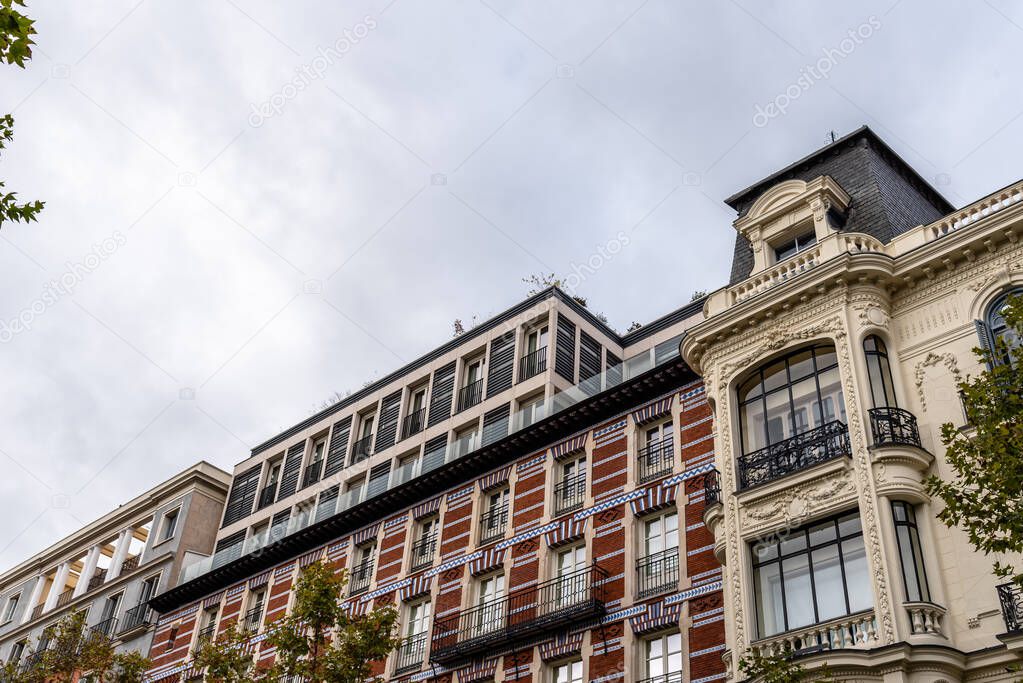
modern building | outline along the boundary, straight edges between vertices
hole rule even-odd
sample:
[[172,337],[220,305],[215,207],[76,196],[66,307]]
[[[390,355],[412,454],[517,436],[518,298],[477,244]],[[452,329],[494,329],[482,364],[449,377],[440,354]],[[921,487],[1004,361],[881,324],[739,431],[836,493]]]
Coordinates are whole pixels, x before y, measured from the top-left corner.
[[161,613],[151,651],[153,681],[199,680],[190,658],[197,643],[236,623],[251,634],[248,646],[261,665],[270,665],[275,652],[264,640],[268,627],[289,610],[289,596],[300,569],[319,559],[350,573],[343,602],[357,612],[385,602],[399,605],[402,644],[375,672],[391,681],[652,681],[708,680],[724,674],[720,568],[713,554],[713,539],[703,524],[704,476],[713,466],[711,418],[700,381],[678,356],[684,330],[702,319],[701,301],[688,305],[621,337],[569,296],[553,288],[540,293],[259,446],[237,467],[214,554],[184,568],[181,583],[150,602]]
[[772,654],[792,650],[811,669],[826,663],[837,680],[930,682],[1017,679],[1008,667],[1019,664],[1021,601],[1018,591],[997,585],[991,558],[974,553],[964,532],[949,530],[935,518],[940,503],[928,497],[923,482],[930,475],[951,477],[940,437],[941,424],[952,423],[969,435],[956,381],[984,369],[971,350],[1006,332],[1000,312],[1009,293],[1023,291],[1023,182],[1017,182],[957,211],[868,128],[864,127],[727,199],[736,212],[736,245],[730,284],[710,294],[703,306],[704,320],[686,329],[682,357],[703,378],[716,420],[714,452],[721,485],[703,514],[723,566],[728,675],[741,679],[737,661],[750,651]]
[[182,566],[212,550],[231,479],[229,474],[205,462],[200,462],[0,575],[0,661],[21,662],[27,666],[47,648],[46,629],[67,615],[85,611],[87,627],[113,639],[118,650],[149,651],[155,623],[148,599],[176,585]]

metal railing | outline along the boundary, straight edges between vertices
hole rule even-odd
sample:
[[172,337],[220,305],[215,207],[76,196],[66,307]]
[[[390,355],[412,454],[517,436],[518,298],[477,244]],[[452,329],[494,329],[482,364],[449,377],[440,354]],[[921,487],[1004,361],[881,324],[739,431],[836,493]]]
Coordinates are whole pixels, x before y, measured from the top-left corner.
[[544,372],[547,368],[547,347],[544,346],[520,358],[519,367],[518,380],[523,381]]
[[260,604],[248,610],[242,618],[241,623],[241,630],[246,633],[256,633],[259,629],[262,621],[264,605]]
[[916,417],[909,411],[894,407],[884,407],[880,408],[873,408],[868,411],[874,446],[898,445],[922,447]]
[[270,505],[275,501],[277,490],[277,481],[264,487],[260,492],[258,498],[257,509],[261,509]]
[[303,472],[302,483],[302,488],[310,486],[314,484],[320,480],[323,465],[323,461],[319,460],[308,465]]
[[199,631],[197,635],[196,646],[200,647],[204,644],[213,640],[216,632],[216,624],[215,621]]
[[484,544],[501,538],[504,536],[507,526],[509,510],[508,504],[505,503],[498,506],[493,507],[483,512],[480,518],[480,544]]
[[40,603],[33,608],[31,612],[31,619],[35,619],[39,617],[42,613],[44,607],[44,603]]
[[483,388],[484,380],[482,378],[463,387],[459,390],[458,403],[458,411],[463,411],[481,402],[483,397]]
[[150,624],[152,617],[152,610],[147,603],[142,603],[128,610],[125,614],[118,633],[122,633],[142,627]]
[[124,560],[121,565],[121,574],[131,571],[135,569],[139,566],[140,559],[140,555],[135,555],[137,556],[130,557]]
[[55,607],[59,608],[64,606],[70,602],[74,596],[74,588],[72,588],[64,591],[58,596]]
[[649,555],[637,561],[637,589],[638,597],[642,598],[668,591],[677,590],[679,582],[679,549],[675,547],[667,550]]
[[92,627],[92,631],[96,633],[109,638],[117,631],[117,617],[111,617],[101,621]]
[[715,468],[703,476],[703,484],[705,491],[705,496],[704,501],[705,507],[723,503],[721,494],[720,473]]
[[355,463],[362,461],[371,455],[373,435],[370,434],[354,442],[352,448],[352,462]]
[[424,429],[426,422],[427,409],[424,407],[405,416],[402,422],[402,429],[401,438],[404,439],[420,432]]
[[414,571],[431,565],[434,559],[437,542],[437,533],[435,532],[422,537],[413,544],[411,548],[411,570]]
[[1018,584],[1010,582],[996,586],[996,588],[1007,633],[1014,633],[1023,630],[1023,591]]
[[395,661],[395,674],[412,671],[420,668],[425,663],[428,634],[425,632],[409,636],[402,640],[397,649]]
[[105,581],[107,573],[105,569],[97,569],[89,580],[87,588],[90,591],[102,585]]
[[655,676],[640,680],[638,683],[684,683],[683,673],[680,671]]
[[586,488],[586,472],[564,478],[554,486],[554,492],[555,514],[561,514],[581,508],[584,504]]
[[673,439],[663,439],[650,443],[639,450],[637,455],[638,475],[639,482],[643,483],[669,475],[674,470],[674,446]]
[[597,564],[539,584],[511,592],[507,597],[485,602],[477,606],[446,617],[435,619],[432,638],[431,660],[444,664],[483,652],[505,647],[523,639],[531,639],[548,632],[561,630],[573,623],[602,616],[605,611],[605,581],[608,574]]
[[839,421],[832,421],[819,427],[753,452],[741,456],[737,459],[740,490],[772,481],[815,465],[841,457],[851,455],[849,433],[846,425]]
[[374,560],[372,557],[352,567],[349,576],[349,595],[354,595],[366,591],[371,583],[374,565]]

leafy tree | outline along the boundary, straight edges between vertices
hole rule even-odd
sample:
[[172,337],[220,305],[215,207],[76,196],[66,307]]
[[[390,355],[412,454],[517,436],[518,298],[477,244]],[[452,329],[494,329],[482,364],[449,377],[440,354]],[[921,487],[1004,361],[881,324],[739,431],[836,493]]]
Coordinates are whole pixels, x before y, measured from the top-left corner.
[[193,662],[196,667],[206,669],[206,676],[208,680],[226,683],[242,683],[253,680],[255,666],[252,655],[245,647],[250,636],[233,625],[214,638],[201,641],[199,645],[193,652]]
[[397,610],[392,606],[379,607],[364,615],[352,615],[342,607],[339,598],[347,580],[345,575],[335,573],[331,567],[320,561],[304,569],[296,585],[293,611],[289,616],[274,623],[270,628],[267,641],[276,648],[276,662],[269,672],[270,680],[291,676],[328,683],[366,680],[370,677],[371,663],[387,656],[400,643],[395,636]]
[[7,683],[61,683],[74,681],[84,673],[98,676],[101,680],[113,683],[141,683],[144,673],[151,666],[151,662],[138,652],[115,653],[113,641],[106,635],[86,628],[86,612],[78,612],[66,616],[46,629],[40,637],[35,650],[38,656],[32,658],[24,669],[16,662],[8,663],[0,672],[0,681]]
[[[31,59],[34,42],[31,37],[37,33],[33,26],[34,21],[18,11],[17,6],[24,7],[24,0],[0,0],[0,62],[24,68],[26,60]],[[31,222],[44,206],[43,202],[37,201],[18,205],[16,192],[6,192],[4,183],[0,180],[0,227],[5,221],[16,222]],[[0,152],[13,138],[14,118],[9,114],[0,117]]]
[[703,290],[698,290],[693,292],[691,296],[690,302],[694,302],[697,300],[707,296],[707,292]]
[[[1010,297],[1003,313],[1010,330],[1014,331],[1017,343],[1011,345],[1001,338],[991,350],[974,349],[975,354],[988,364],[987,370],[958,384],[971,430],[960,430],[950,423],[942,425],[941,435],[946,459],[955,474],[949,482],[932,475],[926,482],[927,492],[943,500],[944,508],[937,517],[949,527],[960,527],[965,530],[972,545],[985,554],[1017,554],[1023,552],[1023,501],[1019,494],[1023,487],[1023,347],[1017,340],[1023,339],[1023,297]],[[999,560],[994,563],[994,573],[1023,587],[1023,570]]]
[[826,668],[818,673],[808,672],[803,666],[793,662],[793,654],[790,650],[781,654],[769,656],[764,656],[758,653],[753,653],[739,661],[739,668],[746,678],[761,683],[800,683],[811,680],[830,681]]

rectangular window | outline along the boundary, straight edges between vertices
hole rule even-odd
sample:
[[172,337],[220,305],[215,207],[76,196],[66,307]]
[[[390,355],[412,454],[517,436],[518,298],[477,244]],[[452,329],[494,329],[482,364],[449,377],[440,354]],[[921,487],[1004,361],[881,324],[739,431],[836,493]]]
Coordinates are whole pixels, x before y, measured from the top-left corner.
[[201,616],[200,625],[200,629],[197,634],[196,644],[200,645],[213,639],[216,632],[216,627],[219,610],[219,605],[215,605],[204,610]]
[[175,535],[180,509],[179,508],[167,513],[164,517],[162,527],[161,538],[162,542],[171,539]]
[[555,514],[562,514],[580,508],[584,505],[587,480],[587,457],[583,455],[571,460],[560,463],[558,467],[560,474],[560,479],[555,485],[554,491],[555,503]]
[[418,669],[425,660],[426,649],[431,617],[432,606],[429,599],[425,599],[406,605],[405,626],[402,632],[402,640],[397,649],[395,667],[395,673],[404,672]]
[[869,578],[862,532],[858,512],[853,512],[757,542],[752,547],[755,602],[759,637],[765,637],[866,610],[873,606],[871,582]]
[[583,665],[581,660],[572,660],[552,667],[550,679],[551,683],[583,683]]
[[3,611],[2,623],[7,623],[12,621],[19,602],[20,596],[15,595],[8,598]]
[[363,592],[368,589],[372,581],[376,547],[375,543],[366,543],[355,548],[353,556],[353,565],[349,577],[349,594],[354,595]]
[[909,503],[898,501],[892,501],[892,507],[901,567],[905,583],[907,600],[911,602],[930,602],[930,596],[914,509]]
[[488,633],[503,628],[506,610],[505,593],[505,574],[496,574],[479,580],[477,587],[477,597],[474,622],[473,624],[476,635]]
[[660,424],[643,428],[640,437],[640,444],[638,454],[638,481],[642,483],[666,476],[674,470],[674,433],[672,421],[669,420]]
[[243,618],[242,629],[248,633],[256,633],[260,628],[263,616],[266,596],[266,590],[261,588],[250,593],[248,603],[248,608]]
[[680,632],[671,632],[648,638],[643,641],[643,663],[647,683],[673,683],[682,681],[682,637]]
[[417,522],[418,529],[412,546],[410,566],[413,571],[429,566],[433,563],[436,552],[439,529],[439,518],[434,516]]
[[485,506],[481,513],[480,522],[480,544],[485,544],[501,538],[505,535],[509,513],[509,490],[505,488],[485,494]]
[[25,641],[19,641],[14,644],[9,657],[8,658],[8,662],[15,663],[20,662],[24,654],[26,643]]
[[579,545],[570,548],[559,550],[556,556],[555,576],[557,580],[556,585],[556,605],[558,609],[585,602],[589,595],[589,576],[586,570],[586,549],[584,545]]
[[800,235],[797,237],[782,243],[775,247],[775,251],[776,261],[781,261],[794,255],[816,244],[816,237],[815,232],[810,231]]
[[678,515],[676,510],[671,510],[643,520],[643,546],[637,565],[637,591],[639,596],[643,597],[677,589],[679,581],[680,562],[679,557],[679,538]]

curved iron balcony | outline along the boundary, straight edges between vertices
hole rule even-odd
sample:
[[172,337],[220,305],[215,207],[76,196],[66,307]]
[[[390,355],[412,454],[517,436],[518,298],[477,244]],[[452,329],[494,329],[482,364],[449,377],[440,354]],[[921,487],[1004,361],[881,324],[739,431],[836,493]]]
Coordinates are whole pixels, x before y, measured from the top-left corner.
[[511,592],[507,597],[485,602],[477,606],[434,621],[430,660],[442,664],[447,664],[485,652],[504,651],[522,640],[532,640],[543,634],[564,629],[571,624],[599,617],[605,613],[605,581],[608,573],[595,564],[546,582]]
[[1018,585],[1012,582],[996,586],[1007,633],[1014,633],[1023,631],[1023,589]]
[[892,445],[911,446],[922,448],[916,417],[909,411],[895,407],[882,407],[868,410],[874,446],[887,446]]
[[802,433],[751,453],[740,456],[737,461],[740,489],[745,489],[772,481],[819,464],[841,457],[852,455],[847,425],[839,421],[832,421],[814,429]]
[[703,484],[705,491],[705,495],[704,502],[706,507],[717,504],[721,504],[723,501],[721,494],[720,473],[715,468],[703,476]]

